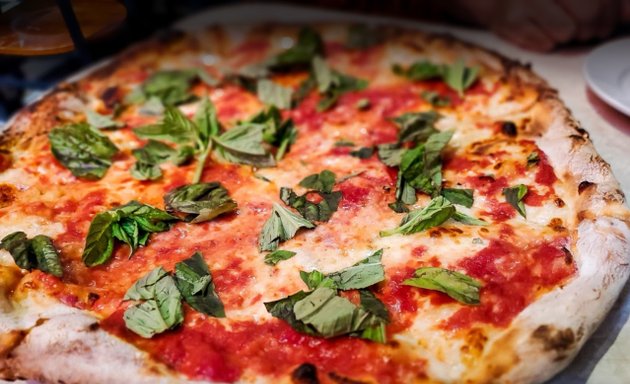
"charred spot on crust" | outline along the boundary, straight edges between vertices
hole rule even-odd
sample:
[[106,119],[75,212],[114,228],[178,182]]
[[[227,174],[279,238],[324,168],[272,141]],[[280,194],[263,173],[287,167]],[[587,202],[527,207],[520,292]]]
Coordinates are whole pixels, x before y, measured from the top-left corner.
[[565,262],[567,265],[571,265],[573,262],[573,256],[569,249],[565,248],[567,247],[562,247],[562,251],[564,252],[565,256]]
[[532,333],[532,337],[542,342],[545,351],[554,351],[560,353],[565,352],[575,346],[578,340],[574,332],[571,328],[561,329],[555,329],[551,326],[547,325],[541,325]]
[[318,384],[319,381],[317,377],[317,368],[313,364],[307,363],[303,363],[291,373],[292,382],[296,384]]
[[0,184],[0,208],[4,208],[11,205],[15,201],[17,193],[17,189],[13,186],[9,184]]
[[510,137],[516,137],[517,135],[517,127],[515,123],[510,121],[506,121],[502,123],[501,128],[502,133]]
[[341,384],[364,384],[365,382],[360,381],[348,378],[340,375],[334,372],[330,372],[329,374],[328,372],[328,377],[334,382]]
[[585,138],[589,138],[590,136],[588,132],[584,129],[580,127],[576,127],[575,129],[581,136]]
[[94,332],[100,329],[100,325],[96,322],[91,324],[87,327],[88,331],[93,332]]
[[92,292],[90,292],[87,297],[87,302],[91,305],[93,305],[100,297],[101,296],[96,293]]
[[591,182],[585,180],[585,181],[580,182],[578,186],[578,193],[581,194],[587,189],[596,184],[593,183]]
[[577,135],[571,135],[568,137],[574,141],[574,142],[579,143],[585,143],[586,141],[586,140],[583,136]]
[[565,202],[560,198],[556,198],[554,201],[555,205],[560,208],[564,207],[565,206]]

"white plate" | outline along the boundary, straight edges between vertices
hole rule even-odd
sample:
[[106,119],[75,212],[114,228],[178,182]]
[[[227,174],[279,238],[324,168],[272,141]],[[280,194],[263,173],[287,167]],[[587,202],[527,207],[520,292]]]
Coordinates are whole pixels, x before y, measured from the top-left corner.
[[630,116],[630,38],[624,38],[609,42],[593,50],[586,59],[584,70],[586,80],[591,89],[602,99],[607,103],[616,109]]

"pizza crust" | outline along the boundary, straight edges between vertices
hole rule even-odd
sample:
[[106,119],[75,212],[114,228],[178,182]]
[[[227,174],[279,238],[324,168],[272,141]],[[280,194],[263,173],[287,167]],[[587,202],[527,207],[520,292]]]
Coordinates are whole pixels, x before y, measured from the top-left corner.
[[[623,195],[607,163],[597,155],[588,135],[577,123],[553,90],[527,67],[484,49],[452,38],[384,27],[385,35],[421,49],[425,45],[434,47],[443,59],[454,59],[461,56],[502,73],[506,79],[538,87],[541,97],[532,112],[531,132],[538,135],[537,144],[546,154],[559,177],[573,182],[576,187],[573,197],[575,214],[568,228],[574,228],[573,236],[576,240],[571,249],[578,271],[576,276],[566,285],[543,296],[520,313],[502,335],[486,346],[480,363],[463,378],[443,377],[445,381],[467,381],[471,383],[502,382],[541,382],[551,377],[568,365],[611,307],[628,277],[630,252],[630,219]],[[20,307],[29,309],[21,313],[7,294],[12,290],[4,286],[0,300],[6,311],[1,315],[14,321],[2,321],[0,376],[8,379],[24,377],[50,382],[80,383],[85,382],[189,382],[162,365],[154,362],[143,352],[95,326],[97,319],[90,315],[63,305],[51,299],[29,307],[29,300],[21,301]],[[28,143],[29,138],[43,134],[53,127],[28,124],[39,115],[55,113],[59,99],[75,93],[75,83],[61,86],[36,103],[20,111],[8,124],[8,129],[0,139],[0,146],[8,150]],[[95,79],[112,75],[123,60],[151,60],[161,51],[174,52],[171,48],[163,48],[164,41],[159,39],[131,49],[87,76]],[[234,27],[227,31],[216,28],[206,32],[201,42],[175,35],[168,43],[190,47],[198,44],[218,51],[242,37],[244,29]],[[257,26],[250,29],[264,30],[270,35],[295,34],[297,28],[282,26]],[[325,36],[337,35],[342,25],[319,26]]]

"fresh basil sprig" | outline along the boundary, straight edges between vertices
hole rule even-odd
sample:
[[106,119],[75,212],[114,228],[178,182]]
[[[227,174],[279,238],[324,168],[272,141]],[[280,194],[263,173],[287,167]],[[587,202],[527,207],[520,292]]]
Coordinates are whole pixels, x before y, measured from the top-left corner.
[[416,270],[414,274],[414,278],[406,279],[402,284],[426,289],[439,291],[445,293],[452,298],[462,303],[472,305],[480,304],[480,289],[483,284],[479,281],[459,272],[437,267],[424,267]]
[[393,122],[398,125],[399,129],[398,138],[398,143],[415,142],[424,142],[432,135],[439,132],[435,129],[435,123],[442,117],[436,111],[428,111],[426,112],[413,112],[405,113],[394,118]]
[[163,105],[172,106],[192,101],[196,98],[190,91],[191,86],[199,79],[212,85],[213,82],[205,72],[199,69],[185,69],[183,70],[171,70],[157,71],[147,78],[140,87],[128,94],[125,98],[126,104],[135,104],[143,102],[152,98],[158,99]]
[[474,190],[470,189],[445,188],[441,190],[441,195],[454,204],[462,205],[467,208],[471,208],[474,202],[473,195]]
[[184,214],[184,220],[194,223],[198,223],[211,220],[220,215],[234,211],[237,207],[237,203],[229,197],[228,192],[219,182],[212,182],[206,183],[189,184],[181,186],[170,191],[164,196],[164,200],[166,211],[172,214],[179,213]]
[[38,235],[29,240],[25,233],[18,231],[5,236],[0,243],[0,249],[4,249],[10,253],[18,267],[29,270],[36,269],[54,276],[62,277],[63,271],[59,258],[58,252],[54,246],[51,238],[44,235]]
[[507,202],[515,208],[520,215],[526,218],[526,213],[524,204],[523,199],[527,195],[528,191],[528,187],[524,184],[520,184],[513,187],[503,188],[503,194]]
[[116,240],[129,245],[133,254],[138,247],[146,245],[151,233],[162,232],[170,229],[171,223],[178,220],[178,218],[151,206],[136,201],[132,201],[122,206],[97,214],[92,221],[90,225],[82,258],[85,265],[91,267],[103,264],[111,258]]
[[297,138],[297,130],[292,120],[292,119],[283,120],[279,110],[277,107],[272,106],[260,112],[249,120],[250,123],[263,125],[263,140],[267,143],[277,148],[275,156],[275,161],[280,161],[288,151]]
[[75,176],[92,180],[102,178],[110,167],[114,156],[118,153],[118,149],[107,136],[85,123],[78,123],[52,129],[48,134],[52,152],[55,158]]

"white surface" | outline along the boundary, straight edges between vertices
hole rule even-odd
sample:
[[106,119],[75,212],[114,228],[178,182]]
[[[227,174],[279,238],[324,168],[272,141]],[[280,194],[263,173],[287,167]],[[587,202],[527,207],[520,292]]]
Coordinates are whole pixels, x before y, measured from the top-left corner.
[[[215,8],[178,22],[175,27],[185,30],[191,30],[210,24],[223,24],[269,22],[298,23],[331,22],[361,22],[371,24],[392,24],[408,28],[447,33],[499,52],[508,57],[532,64],[533,70],[545,78],[555,88],[559,90],[560,96],[591,136],[596,148],[605,160],[609,162],[626,195],[630,197],[630,173],[628,149],[630,145],[630,132],[613,126],[599,116],[587,99],[586,83],[582,74],[587,51],[541,54],[523,50],[506,42],[487,32],[455,27],[388,18],[375,17],[302,7],[272,4],[254,4]],[[555,384],[567,383],[612,384],[630,383],[630,326],[626,323],[630,312],[630,293],[627,285],[620,299],[602,325],[586,344],[574,362],[564,371],[549,382]],[[630,48],[627,49],[625,63],[630,67]],[[630,87],[630,72],[626,80],[624,87]]]
[[620,111],[630,116],[630,38],[621,38],[607,43],[593,50],[586,59],[584,69],[586,81],[596,94],[610,105]]

